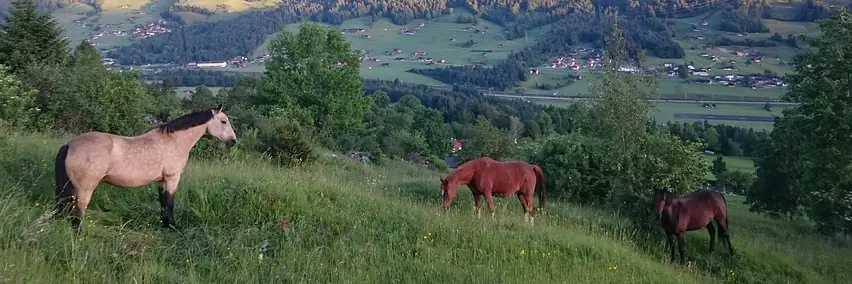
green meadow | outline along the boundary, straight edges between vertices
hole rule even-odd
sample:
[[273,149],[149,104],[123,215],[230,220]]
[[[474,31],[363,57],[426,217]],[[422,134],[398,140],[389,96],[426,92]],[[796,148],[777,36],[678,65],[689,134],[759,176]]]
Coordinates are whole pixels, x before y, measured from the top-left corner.
[[[497,217],[474,218],[471,195],[463,188],[449,212],[443,214],[439,208],[438,173],[395,162],[379,167],[326,157],[317,164],[300,169],[281,169],[248,157],[231,156],[222,160],[192,160],[186,169],[178,191],[175,206],[178,231],[160,228],[157,195],[152,186],[134,190],[102,186],[96,191],[86,215],[84,232],[76,237],[67,222],[45,219],[51,203],[53,158],[59,146],[67,140],[36,135],[9,135],[0,137],[0,215],[0,280],[9,283],[176,283],[272,282],[277,283],[327,282],[341,283],[412,282],[435,282],[634,283],[850,283],[849,239],[815,236],[803,220],[773,220],[749,212],[740,197],[728,197],[730,228],[737,255],[731,258],[720,244],[715,252],[707,252],[708,238],[706,230],[687,233],[687,266],[670,265],[662,232],[635,231],[626,218],[618,217],[616,208],[583,207],[550,197],[545,214],[537,214],[535,228],[525,226],[517,199],[497,199]],[[289,224],[278,229],[283,218]]]

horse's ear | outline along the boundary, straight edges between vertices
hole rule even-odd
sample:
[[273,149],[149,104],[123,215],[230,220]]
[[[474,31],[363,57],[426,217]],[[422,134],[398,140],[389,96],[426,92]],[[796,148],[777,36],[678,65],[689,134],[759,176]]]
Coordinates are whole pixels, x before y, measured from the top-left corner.
[[446,183],[448,181],[444,178],[446,177],[441,177],[440,180],[442,184]]
[[222,112],[223,110],[223,104],[220,103],[216,108],[217,113],[218,112]]

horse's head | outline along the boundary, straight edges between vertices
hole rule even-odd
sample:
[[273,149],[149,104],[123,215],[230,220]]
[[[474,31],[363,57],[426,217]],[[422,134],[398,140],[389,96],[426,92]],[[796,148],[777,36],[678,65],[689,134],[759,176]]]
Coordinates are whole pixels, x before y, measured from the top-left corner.
[[207,122],[207,131],[210,135],[215,137],[219,140],[227,143],[231,145],[235,144],[237,138],[235,132],[232,127],[229,120],[228,116],[224,113],[222,104],[220,104],[213,110],[213,118]]
[[456,194],[457,185],[452,184],[445,178],[440,178],[441,184],[440,189],[443,202],[443,209],[447,209],[454,198]]
[[655,191],[653,198],[653,202],[655,206],[655,211],[657,214],[658,220],[662,219],[662,214],[666,204],[671,202],[670,198],[671,198],[672,193],[665,189],[659,189]]

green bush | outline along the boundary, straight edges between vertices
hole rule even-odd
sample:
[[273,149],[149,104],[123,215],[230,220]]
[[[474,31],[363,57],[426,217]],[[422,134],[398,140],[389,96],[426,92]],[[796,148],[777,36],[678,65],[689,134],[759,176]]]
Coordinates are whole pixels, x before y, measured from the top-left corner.
[[313,151],[310,134],[296,122],[282,119],[273,119],[267,130],[261,130],[260,138],[261,152],[274,163],[280,166],[287,167],[292,167],[299,166],[311,163],[317,159],[317,155]]
[[441,172],[446,172],[450,169],[449,168],[447,164],[442,158],[436,156],[432,156],[428,158],[429,167],[430,169],[435,170]]
[[649,134],[641,150],[624,157],[617,156],[606,139],[595,138],[573,133],[574,134],[552,136],[539,142],[524,145],[525,160],[541,167],[544,173],[549,195],[579,203],[605,203],[633,216],[639,217],[650,214],[652,192],[656,188],[668,188],[680,193],[696,190],[705,185],[704,177],[709,170],[701,155],[701,145],[682,141],[666,133],[657,133]]

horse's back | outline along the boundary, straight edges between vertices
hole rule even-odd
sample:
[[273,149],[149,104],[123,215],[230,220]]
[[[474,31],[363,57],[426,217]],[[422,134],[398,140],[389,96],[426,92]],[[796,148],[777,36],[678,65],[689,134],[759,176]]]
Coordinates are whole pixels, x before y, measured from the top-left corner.
[[502,193],[511,194],[527,185],[531,185],[533,189],[537,178],[536,177],[531,165],[521,161],[501,162],[485,157],[476,160],[476,171],[475,176],[478,184],[491,184],[493,193]]
[[679,200],[693,218],[702,219],[702,222],[717,218],[724,218],[727,214],[726,203],[721,193],[717,191],[709,189],[703,189],[691,193],[681,197]]

